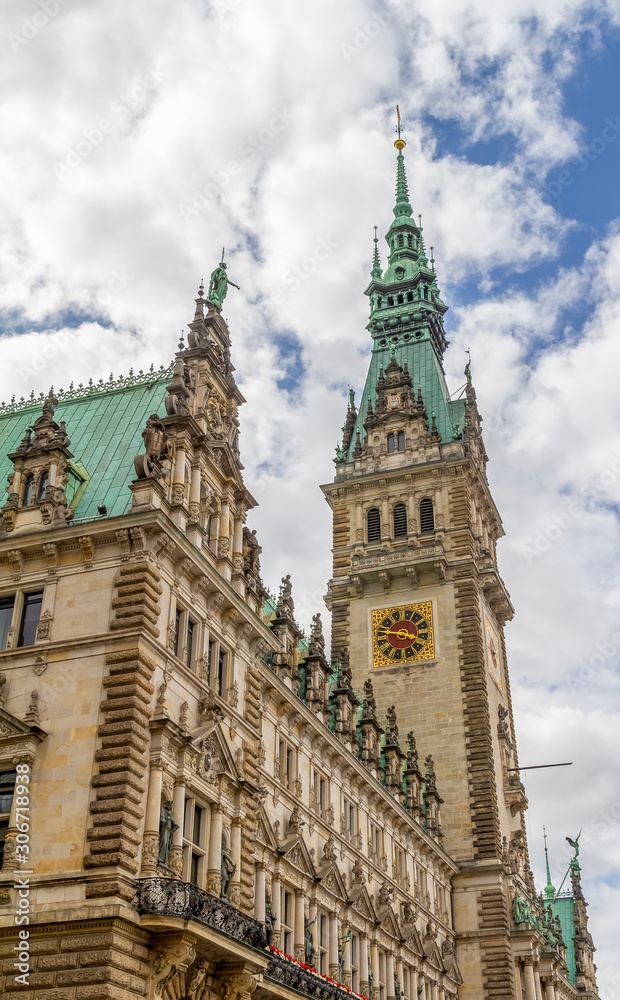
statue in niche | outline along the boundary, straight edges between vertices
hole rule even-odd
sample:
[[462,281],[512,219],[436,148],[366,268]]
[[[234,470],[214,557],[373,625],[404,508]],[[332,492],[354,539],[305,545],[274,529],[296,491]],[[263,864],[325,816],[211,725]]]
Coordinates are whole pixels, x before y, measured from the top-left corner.
[[304,947],[305,963],[311,966],[314,965],[314,961],[316,950],[314,946],[313,937],[311,928],[316,922],[317,918],[316,917],[311,922],[308,917],[304,919]]
[[237,869],[237,867],[230,854],[225,839],[222,837],[221,862],[221,898],[227,899],[233,876]]
[[275,927],[275,923],[277,918],[272,909],[272,899],[270,893],[266,893],[265,900],[265,926],[268,944],[270,944]]
[[167,864],[168,855],[172,846],[172,840],[174,832],[179,826],[174,820],[172,815],[173,805],[173,800],[168,800],[160,812],[158,863]]

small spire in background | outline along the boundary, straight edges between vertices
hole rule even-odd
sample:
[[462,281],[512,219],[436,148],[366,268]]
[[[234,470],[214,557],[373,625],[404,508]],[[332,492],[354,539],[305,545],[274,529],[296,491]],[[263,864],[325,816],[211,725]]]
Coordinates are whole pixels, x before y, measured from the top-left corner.
[[184,344],[184,331],[181,331],[180,338],[178,345],[178,350],[180,351],[184,350],[185,345]]
[[371,276],[377,278],[382,278],[382,272],[378,247],[377,226],[374,226],[374,240],[373,263],[371,271]]

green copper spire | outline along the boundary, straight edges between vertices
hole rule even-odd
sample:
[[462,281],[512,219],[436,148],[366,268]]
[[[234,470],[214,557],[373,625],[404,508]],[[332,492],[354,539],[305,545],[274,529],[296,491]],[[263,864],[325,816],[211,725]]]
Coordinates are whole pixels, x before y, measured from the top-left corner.
[[374,226],[374,241],[373,264],[371,272],[372,277],[382,279],[382,272],[378,247],[377,226]]
[[[393,210],[395,218],[406,217],[412,217],[413,213],[413,209],[409,201],[409,197],[407,181],[405,169],[404,157],[402,153],[402,148],[399,148],[397,160],[396,197],[396,203]],[[404,148],[404,140],[400,141]]]
[[553,901],[556,894],[556,890],[551,883],[551,879],[548,855],[546,828],[543,826],[545,858],[546,864],[547,883],[544,890],[547,901]]

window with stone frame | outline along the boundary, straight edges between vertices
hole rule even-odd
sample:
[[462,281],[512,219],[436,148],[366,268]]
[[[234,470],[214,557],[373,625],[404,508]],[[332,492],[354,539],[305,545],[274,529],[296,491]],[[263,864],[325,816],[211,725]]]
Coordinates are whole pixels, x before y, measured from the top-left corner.
[[321,910],[317,910],[317,932],[316,936],[317,944],[316,967],[318,972],[324,975],[328,975],[329,971],[329,915]]
[[378,962],[379,982],[374,984],[374,987],[379,989],[379,1000],[386,1000],[386,977],[387,957],[385,951],[379,949],[378,957],[379,961]]
[[327,776],[317,768],[313,768],[313,799],[314,809],[319,816],[325,816],[330,805],[330,795],[329,780]]
[[410,988],[411,990],[411,980],[410,967],[403,963],[402,973],[403,971],[403,981],[401,984],[401,994],[402,1000],[417,1000],[417,998],[411,998]]
[[383,854],[383,830],[378,824],[372,821],[369,821],[369,857],[377,864]]
[[407,858],[405,850],[397,845],[394,845],[394,875],[395,879],[401,887],[404,887],[407,877]]
[[420,502],[419,506],[420,524],[420,532],[424,534],[433,532],[435,527],[433,501],[429,498],[423,498]]
[[25,507],[29,506],[34,502],[35,478],[32,473],[25,478],[22,497],[22,506]]
[[278,739],[278,750],[275,767],[276,777],[287,789],[293,790],[296,776],[295,763],[295,747],[284,738]]
[[207,879],[207,857],[209,805],[191,797],[186,797],[183,828],[183,880],[205,889]]
[[281,920],[282,926],[282,941],[284,954],[294,957],[294,930],[295,908],[295,900],[294,893],[283,887],[282,890]]
[[208,677],[209,684],[213,691],[221,697],[226,697],[228,686],[228,652],[222,645],[219,639],[214,637],[209,640],[207,655]]
[[381,537],[381,516],[378,508],[373,507],[367,511],[367,538],[368,542],[380,541]]
[[180,659],[192,670],[195,666],[196,640],[198,625],[189,610],[177,604],[175,615],[175,630],[173,652]]
[[10,645],[20,647],[30,646],[35,643],[40,620],[43,600],[43,591],[26,592],[21,590],[14,593],[0,598],[0,649],[6,649]]
[[351,965],[351,988],[354,992],[359,993],[360,987],[360,971],[359,967],[360,955],[360,936],[357,932],[353,931],[350,943]]
[[15,770],[0,771],[0,868],[1,868],[4,855],[4,847],[9,826],[10,816],[15,789],[17,774]]
[[357,804],[348,796],[343,794],[342,807],[342,832],[349,840],[353,840],[356,836],[358,832],[357,815]]

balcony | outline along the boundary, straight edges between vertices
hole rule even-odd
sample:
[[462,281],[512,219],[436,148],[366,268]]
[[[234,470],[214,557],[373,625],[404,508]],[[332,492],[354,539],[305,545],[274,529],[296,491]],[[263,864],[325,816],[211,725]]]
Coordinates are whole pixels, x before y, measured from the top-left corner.
[[161,915],[195,920],[236,940],[258,949],[265,949],[267,945],[267,936],[262,924],[238,910],[227,901],[216,897],[194,885],[169,878],[152,877],[139,880],[135,897],[132,905],[140,915]]
[[355,993],[347,987],[319,974],[313,969],[300,963],[286,955],[271,948],[271,960],[264,973],[264,980],[280,984],[307,996],[313,997],[317,1000],[349,1000],[363,996]]

